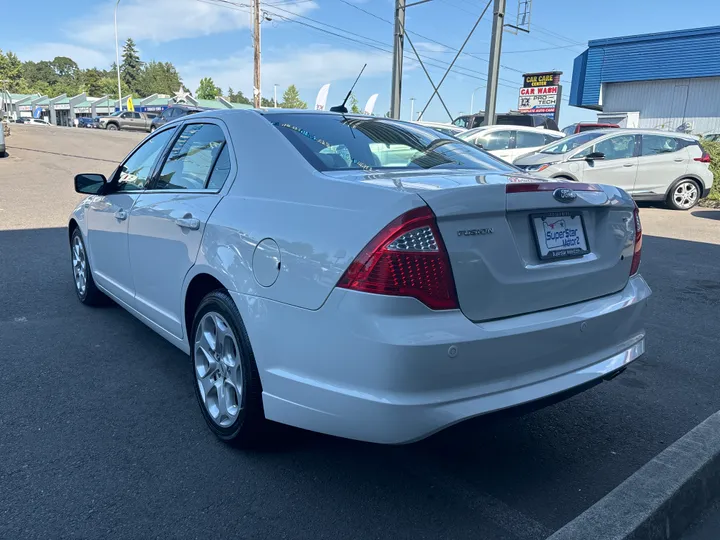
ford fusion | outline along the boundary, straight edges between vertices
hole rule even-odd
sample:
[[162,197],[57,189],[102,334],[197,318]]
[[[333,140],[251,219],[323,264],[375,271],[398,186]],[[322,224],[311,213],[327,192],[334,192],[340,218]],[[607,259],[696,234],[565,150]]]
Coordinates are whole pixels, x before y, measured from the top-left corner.
[[639,273],[642,234],[638,208],[624,191],[616,187],[537,179],[462,141],[420,125],[381,118],[310,111],[266,110],[205,111],[161,126],[134,149],[109,178],[93,173],[75,177],[75,190],[87,195],[70,216],[68,231],[75,288],[80,302],[95,306],[113,300],[188,355],[200,410],[210,429],[222,440],[246,446],[262,440],[268,420],[343,437],[381,443],[404,443],[418,440],[464,419],[532,402],[555,400],[612,377],[645,352],[644,310],[651,291]]

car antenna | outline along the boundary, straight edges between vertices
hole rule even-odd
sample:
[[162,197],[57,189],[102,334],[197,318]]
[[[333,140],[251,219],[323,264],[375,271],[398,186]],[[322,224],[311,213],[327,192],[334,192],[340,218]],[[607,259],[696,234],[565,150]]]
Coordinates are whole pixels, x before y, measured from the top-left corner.
[[348,111],[345,106],[354,88],[367,65],[368,64],[364,64],[364,65],[355,81],[350,89],[341,105],[332,107],[330,109],[331,112],[348,113]]

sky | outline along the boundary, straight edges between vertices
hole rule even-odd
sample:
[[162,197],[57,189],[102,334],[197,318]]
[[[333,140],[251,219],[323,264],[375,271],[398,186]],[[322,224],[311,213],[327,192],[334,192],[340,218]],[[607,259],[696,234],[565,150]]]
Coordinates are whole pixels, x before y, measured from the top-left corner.
[[[331,83],[328,106],[341,102],[364,63],[368,65],[354,92],[362,106],[373,93],[379,93],[374,113],[383,115],[389,108],[391,83],[394,0],[269,0],[261,4],[266,15],[262,25],[262,96],[272,99],[276,88],[279,100],[286,86],[296,84],[302,98],[313,108],[318,89],[325,83]],[[560,127],[579,121],[594,121],[596,112],[568,106],[574,58],[584,51],[590,39],[719,25],[720,13],[713,0],[684,0],[681,10],[674,0],[573,0],[534,0],[529,34],[503,32],[498,112],[516,109],[523,73],[561,70],[564,98],[560,114]],[[129,36],[135,40],[142,60],[173,61],[188,89],[195,93],[200,79],[209,75],[226,93],[228,86],[252,96],[252,38],[249,0],[119,0],[118,31],[121,43]],[[114,0],[65,0],[60,10],[55,0],[33,0],[31,12],[41,15],[42,23],[3,25],[0,49],[13,51],[23,60],[50,60],[56,56],[70,56],[82,68],[95,67],[108,68],[115,59]],[[407,9],[406,31],[437,85],[483,9],[487,0],[433,0]],[[452,117],[484,108],[492,14],[490,6],[439,91]],[[425,107],[434,90],[406,40],[401,115],[405,120]],[[28,15],[27,4],[12,2],[2,8],[5,21],[22,21]],[[427,107],[423,119],[448,122],[448,114],[436,96]],[[507,0],[506,23],[516,24],[518,0]]]

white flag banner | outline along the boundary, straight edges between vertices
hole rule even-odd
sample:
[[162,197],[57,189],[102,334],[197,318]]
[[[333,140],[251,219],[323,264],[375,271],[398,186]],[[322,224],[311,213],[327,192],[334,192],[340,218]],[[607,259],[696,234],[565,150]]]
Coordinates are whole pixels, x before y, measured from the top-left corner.
[[315,110],[325,110],[326,105],[330,86],[329,82],[320,88],[316,99]]
[[378,97],[378,93],[371,95],[366,104],[364,108],[364,114],[369,115],[371,115],[373,111],[376,101]]

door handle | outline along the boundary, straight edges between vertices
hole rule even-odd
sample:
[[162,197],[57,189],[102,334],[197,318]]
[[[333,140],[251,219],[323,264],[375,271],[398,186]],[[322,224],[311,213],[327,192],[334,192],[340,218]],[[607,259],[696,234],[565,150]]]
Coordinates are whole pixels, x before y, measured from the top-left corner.
[[673,160],[676,162],[681,162],[685,161],[681,158],[677,158]]
[[125,210],[121,209],[117,211],[116,211],[114,215],[115,218],[121,221],[127,219],[127,213]]
[[632,163],[627,163],[623,164],[623,167],[632,167],[635,165]]
[[196,218],[190,217],[186,217],[182,218],[178,218],[174,221],[179,227],[194,230],[198,230],[200,226],[200,220]]

